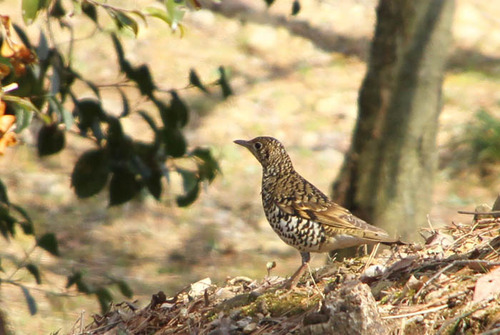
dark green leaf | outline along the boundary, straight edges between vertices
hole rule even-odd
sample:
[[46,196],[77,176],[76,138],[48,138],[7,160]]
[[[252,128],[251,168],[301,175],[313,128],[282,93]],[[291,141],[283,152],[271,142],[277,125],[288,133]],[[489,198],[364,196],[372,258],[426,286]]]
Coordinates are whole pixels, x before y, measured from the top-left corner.
[[101,312],[104,314],[108,311],[113,300],[113,298],[110,292],[107,288],[101,287],[99,287],[95,292],[95,293],[97,297],[101,308]]
[[49,54],[49,46],[45,35],[42,30],[40,30],[38,47],[37,45],[36,50],[36,51],[38,58],[40,62],[43,62],[48,58]]
[[2,98],[4,101],[9,102],[9,106],[14,109],[16,118],[16,133],[20,133],[23,130],[30,125],[34,111],[38,111],[37,109],[28,99],[12,95],[3,95]]
[[54,67],[52,75],[50,79],[50,92],[51,96],[54,96],[61,91],[61,69],[57,67]]
[[139,87],[141,94],[148,96],[152,96],[153,92],[156,88],[156,85],[154,84],[152,76],[148,66],[144,64],[134,69],[130,75],[126,73],[128,78],[133,81],[136,82]]
[[182,157],[186,153],[187,145],[186,141],[180,129],[176,128],[163,128],[163,141],[165,145],[165,153],[170,156],[175,158]]
[[123,128],[119,119],[115,117],[111,116],[110,115],[107,119],[108,125],[108,132],[107,130],[108,137],[108,142],[119,142],[123,140],[124,136]]
[[83,13],[93,21],[96,23],[98,23],[97,12],[95,5],[90,3],[86,1],[82,1],[81,5],[82,11]]
[[19,133],[30,125],[31,123],[32,118],[33,114],[33,110],[31,109],[26,108],[24,107],[26,106],[17,104],[15,109],[16,119],[16,133]]
[[65,287],[68,288],[82,280],[82,274],[80,271],[76,271],[78,272],[75,272],[71,275],[67,277],[67,283]]
[[7,241],[11,240],[10,239],[10,235],[9,230],[8,230],[6,221],[5,221],[0,218],[0,232]]
[[15,236],[15,225],[17,222],[16,218],[13,217],[10,212],[9,208],[6,204],[2,203],[0,203],[0,230],[5,239],[9,240],[10,235],[11,237]]
[[269,8],[275,1],[276,0],[265,0],[266,3]]
[[34,226],[31,222],[23,221],[24,222],[20,222],[21,227],[24,233],[24,234],[29,235],[34,235]]
[[22,9],[23,19],[26,25],[29,25],[33,23],[37,16],[39,11],[44,7],[45,1],[43,0],[22,0]]
[[128,100],[126,96],[122,90],[120,89],[118,89],[122,99],[122,103],[123,109],[121,114],[120,117],[121,118],[129,115],[130,111],[130,108]]
[[170,91],[172,97],[171,104],[171,112],[176,114],[176,118],[178,121],[178,126],[182,128],[186,125],[189,119],[189,111],[185,103],[181,100],[179,96],[175,90]]
[[103,137],[100,125],[100,122],[106,120],[106,114],[101,105],[100,101],[92,98],[84,98],[86,99],[76,100],[75,103],[75,109],[73,113],[74,114],[78,115],[79,123],[78,121],[78,126],[83,136],[86,136],[88,130],[91,129],[97,139],[100,141]]
[[194,69],[191,69],[189,75],[189,80],[190,84],[198,88],[204,92],[207,93],[209,93],[208,89],[203,85],[198,75]]
[[146,185],[149,191],[155,198],[155,199],[160,200],[163,186],[162,185],[162,181],[161,181],[163,174],[159,171],[153,171],[151,175],[147,180],[147,181]]
[[79,198],[86,198],[96,194],[104,188],[107,182],[109,173],[109,161],[108,156],[105,151],[101,149],[91,150],[84,153],[78,160],[75,165],[71,178],[71,185],[75,188],[75,192]]
[[295,16],[296,15],[300,12],[301,8],[301,6],[299,0],[294,0],[292,4],[292,8],[291,15]]
[[200,179],[207,179],[210,183],[214,179],[217,174],[221,172],[220,168],[218,163],[212,155],[209,149],[205,148],[196,148],[192,151],[191,155],[200,159],[201,163],[198,164],[200,176]]
[[6,187],[0,179],[0,202],[2,202],[7,205],[9,205],[8,195],[7,193],[7,189]]
[[126,281],[121,280],[116,281],[116,282],[120,291],[124,296],[128,298],[132,298],[133,294],[133,292],[129,285],[125,282]]
[[38,135],[38,141],[37,145],[38,151],[38,155],[41,157],[57,153],[63,149],[65,145],[65,133],[63,130],[59,129],[58,124],[53,124],[51,125],[43,125]]
[[0,203],[0,231],[1,233],[7,241],[10,239],[10,233],[8,227],[8,221],[7,221],[10,216],[9,213],[9,208],[6,204]]
[[152,100],[155,104],[158,110],[161,117],[163,123],[165,127],[176,127],[177,123],[177,117],[176,113],[173,112],[170,106],[167,106],[164,102],[157,99],[153,97]]
[[109,155],[111,166],[123,166],[129,163],[133,159],[134,155],[134,151],[133,142],[131,138],[127,136],[123,131],[120,120],[114,117],[108,117],[108,135],[107,148],[109,152]]
[[191,204],[197,199],[199,192],[199,180],[194,172],[187,170],[182,169],[178,169],[178,171],[181,175],[183,179],[184,194],[176,197],[176,199],[178,206],[183,207],[189,206]]
[[20,286],[26,301],[28,305],[29,310],[31,315],[35,315],[37,312],[37,305],[35,300],[27,288],[21,285],[22,286]]
[[66,12],[62,5],[61,0],[56,0],[51,9],[49,14],[51,17],[58,18],[65,16]]
[[[5,271],[1,264],[2,259],[0,257],[0,272],[4,272],[5,274]],[[1,285],[1,280],[0,283]]]
[[59,256],[58,243],[56,237],[54,233],[47,233],[38,239],[37,244],[40,247],[55,256]]
[[135,36],[137,36],[139,28],[138,24],[135,19],[134,19],[130,16],[124,12],[120,10],[116,10],[108,8],[107,8],[109,15],[114,19],[115,23],[119,29],[125,28],[128,29],[133,32]]
[[28,235],[33,235],[34,233],[34,226],[30,216],[29,215],[24,208],[21,207],[15,204],[11,204],[11,208],[17,211],[24,219],[24,221],[20,223],[24,233]]
[[38,267],[31,263],[30,263],[25,266],[28,271],[32,274],[35,279],[37,284],[41,284],[41,278],[40,273]]
[[155,121],[152,118],[146,111],[140,110],[138,112],[141,117],[145,120],[155,133],[158,131],[158,128]]
[[140,183],[137,180],[135,174],[134,174],[126,169],[116,169],[113,173],[110,183],[109,196],[109,206],[113,206],[122,204],[127,202],[134,198],[136,194],[140,191],[141,187]]
[[74,120],[73,115],[64,107],[58,99],[53,96],[52,96],[48,98],[50,109],[58,114],[58,119],[63,121],[64,123],[66,131],[67,130],[71,129],[72,124],[73,126]]
[[118,58],[118,60],[120,64],[121,65],[123,61],[125,61],[124,51],[120,41],[116,35],[115,33],[111,34],[112,39]]
[[[15,23],[13,23],[14,31],[15,29],[16,33],[21,40],[24,45],[29,49],[33,49],[33,47],[26,33],[22,27]],[[38,0],[39,4],[41,5],[40,9],[44,7],[46,5],[48,0]]]
[[94,289],[92,285],[87,283],[87,282],[82,279],[81,279],[76,282],[76,284],[78,292],[83,292],[81,293],[89,294],[94,293]]
[[117,34],[111,34],[112,39],[114,47],[118,57],[118,62],[120,66],[121,71],[126,74],[126,75],[129,79],[134,76],[134,70],[130,64],[125,58],[124,51],[120,41],[116,35]]
[[223,66],[220,66],[219,69],[220,77],[218,83],[220,84],[222,92],[224,99],[228,98],[231,95],[233,95],[233,93],[228,81],[225,70]]

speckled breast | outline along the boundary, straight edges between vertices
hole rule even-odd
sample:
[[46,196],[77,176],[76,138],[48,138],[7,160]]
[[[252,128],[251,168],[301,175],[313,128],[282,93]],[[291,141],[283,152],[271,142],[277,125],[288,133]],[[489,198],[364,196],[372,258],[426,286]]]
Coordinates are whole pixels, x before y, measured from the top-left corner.
[[316,252],[321,250],[322,246],[326,239],[325,232],[319,223],[309,220],[290,215],[280,210],[277,206],[274,205],[266,211],[266,216],[272,228],[284,242],[294,247],[302,252]]

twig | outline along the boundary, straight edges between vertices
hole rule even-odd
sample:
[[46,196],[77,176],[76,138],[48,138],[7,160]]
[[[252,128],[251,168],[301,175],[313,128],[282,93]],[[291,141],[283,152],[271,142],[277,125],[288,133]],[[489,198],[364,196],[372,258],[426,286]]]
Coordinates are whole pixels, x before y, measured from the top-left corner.
[[423,285],[417,292],[414,297],[416,301],[422,293],[424,289],[428,286],[436,279],[442,274],[446,271],[455,266],[463,266],[471,264],[479,264],[491,267],[494,266],[499,266],[500,262],[495,262],[484,260],[456,260],[446,266],[440,270],[427,281],[423,284]]
[[495,299],[495,297],[491,297],[491,298],[485,301],[478,303],[479,306],[460,315],[443,323],[435,335],[439,335],[443,333],[447,327],[454,323],[458,322],[462,319],[469,316],[470,315],[481,309],[482,309],[486,308],[491,301]]
[[8,282],[12,284],[15,282],[12,279],[14,276],[20,269],[25,267],[28,263],[29,259],[31,255],[35,250],[37,246],[37,244],[36,244],[27,252],[25,252],[25,255],[21,262],[18,265],[17,263],[17,268],[14,269],[12,273],[8,276],[6,280],[2,280],[5,282]]
[[431,283],[443,273],[455,265],[456,264],[452,263],[446,266],[439,271],[423,284],[422,286],[417,292],[414,297],[414,301],[417,301],[420,296],[425,288],[431,284],[429,283]]
[[459,214],[474,215],[500,215],[500,211],[481,212],[469,211],[463,211],[459,210],[458,212]]
[[363,272],[365,272],[371,264],[377,253],[380,246],[380,243],[377,243],[374,247],[371,253],[370,254],[368,259],[364,267]]
[[46,294],[50,294],[55,296],[64,297],[74,297],[78,296],[78,295],[67,293],[56,292],[45,289],[38,287],[32,286],[28,286],[18,282],[18,281],[10,279],[0,279],[0,283],[4,283],[9,284],[20,287],[25,287],[26,289],[41,292]]
[[436,230],[434,228],[430,219],[430,215],[428,213],[427,216],[427,222],[432,233],[435,234]]
[[85,310],[83,310],[81,311],[80,322],[80,333],[83,333],[84,322],[84,318]]
[[479,335],[491,335],[500,334],[500,327],[499,327],[492,329],[488,331],[482,333]]
[[382,319],[391,319],[404,318],[422,314],[426,314],[435,312],[443,309],[448,308],[448,304],[445,304],[443,305],[425,310],[404,314],[387,316],[383,316]]
[[325,297],[323,293],[321,291],[317,285],[316,281],[314,279],[310,266],[308,262],[307,265],[308,271],[314,286],[318,293],[321,295],[322,299],[325,299]]

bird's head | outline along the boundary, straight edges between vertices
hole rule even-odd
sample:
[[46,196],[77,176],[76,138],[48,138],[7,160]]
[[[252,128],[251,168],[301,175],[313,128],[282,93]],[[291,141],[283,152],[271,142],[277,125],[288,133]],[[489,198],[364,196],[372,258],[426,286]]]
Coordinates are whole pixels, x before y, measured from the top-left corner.
[[270,172],[279,172],[293,169],[290,157],[288,155],[284,147],[279,141],[272,137],[261,136],[248,141],[242,140],[236,140],[233,142],[247,148],[257,159],[261,164],[264,170]]

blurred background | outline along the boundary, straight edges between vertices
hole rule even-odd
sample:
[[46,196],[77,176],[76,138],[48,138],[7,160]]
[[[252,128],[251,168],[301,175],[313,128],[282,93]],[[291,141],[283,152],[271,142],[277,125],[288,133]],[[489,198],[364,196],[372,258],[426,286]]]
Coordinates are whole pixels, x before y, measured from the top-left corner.
[[[84,151],[95,147],[94,143],[73,132],[67,132],[66,149],[55,155],[39,158],[36,149],[37,127],[24,130],[19,144],[8,149],[0,159],[0,177],[8,189],[10,200],[24,207],[33,219],[37,232],[55,232],[62,257],[54,257],[40,249],[32,253],[32,261],[44,266],[42,285],[31,285],[31,275],[22,271],[16,274],[30,286],[38,288],[30,291],[38,304],[38,313],[31,317],[23,295],[17,286],[1,285],[0,300],[11,329],[17,334],[68,332],[83,312],[87,321],[100,310],[95,298],[65,289],[66,279],[74,270],[82,271],[90,282],[122,277],[127,282],[141,306],[148,303],[151,295],[162,289],[169,297],[190,283],[209,276],[216,283],[237,275],[260,279],[267,275],[266,262],[277,261],[273,274],[283,276],[292,274],[301,261],[297,251],[285,245],[272,231],[263,214],[260,196],[261,166],[247,151],[233,144],[233,140],[268,135],[278,138],[287,148],[297,171],[327,194],[343,161],[356,119],[358,90],[365,74],[371,40],[374,32],[376,0],[344,0],[302,1],[299,16],[290,16],[292,2],[278,0],[268,10],[264,1],[240,0],[233,11],[217,13],[206,9],[187,11],[182,21],[184,35],[174,32],[159,20],[148,19],[148,26],[141,23],[137,38],[130,34],[121,37],[127,60],[136,65],[147,63],[158,86],[164,90],[176,89],[190,108],[190,119],[184,132],[190,147],[209,147],[222,171],[211,184],[204,182],[198,199],[189,207],[179,208],[175,203],[175,195],[182,191],[182,180],[173,174],[160,202],[149,195],[142,195],[122,206],[108,207],[107,194],[101,193],[87,199],[78,199],[71,188],[71,174],[75,163]],[[485,153],[480,149],[486,134],[500,140],[500,3],[492,1],[457,0],[453,25],[453,46],[444,79],[443,104],[438,134],[439,168],[432,197],[433,205],[428,220],[434,226],[470,220],[458,214],[456,210],[471,210],[483,203],[492,204],[500,190],[498,141]],[[67,19],[76,28],[73,67],[86,77],[103,85],[121,81],[113,44],[106,34],[96,32],[93,23],[81,14]],[[226,70],[234,95],[222,100],[217,92],[208,97],[199,90],[187,87],[189,71],[194,68],[205,83],[217,81],[221,64]],[[148,125],[133,111],[122,123],[125,132],[135,138],[151,139]],[[20,233],[15,243],[0,239],[2,258],[24,253],[32,246],[32,240]],[[117,91],[102,89],[103,107],[116,116],[122,112],[122,100]],[[14,1],[0,1],[0,14],[10,16],[13,22],[22,24],[21,3]],[[148,104],[134,89],[123,87],[133,109],[148,109]],[[141,8],[153,2],[143,1],[115,1],[120,8]],[[25,28],[28,35],[36,41],[43,19]],[[94,95],[87,85],[76,83],[78,96]],[[327,255],[313,255],[312,266],[324,265]],[[111,288],[116,301],[125,300],[117,288]],[[71,297],[57,297],[60,292]],[[308,36],[307,31],[319,32]]]

